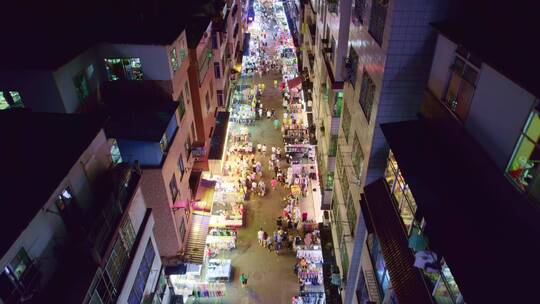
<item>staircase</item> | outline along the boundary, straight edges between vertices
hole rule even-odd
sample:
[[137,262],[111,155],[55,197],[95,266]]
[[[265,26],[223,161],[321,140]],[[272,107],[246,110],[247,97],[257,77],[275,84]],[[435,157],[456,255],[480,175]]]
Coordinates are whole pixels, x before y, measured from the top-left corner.
[[204,256],[204,251],[210,218],[211,217],[206,215],[192,214],[192,224],[189,236],[187,249],[186,256],[191,263],[198,264],[202,264]]

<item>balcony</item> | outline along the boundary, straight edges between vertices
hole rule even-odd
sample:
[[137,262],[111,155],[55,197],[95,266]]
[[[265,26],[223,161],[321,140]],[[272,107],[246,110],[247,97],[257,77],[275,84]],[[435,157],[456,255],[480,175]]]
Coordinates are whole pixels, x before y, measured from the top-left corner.
[[16,303],[22,303],[28,301],[33,298],[39,283],[42,274],[40,264],[37,260],[32,260],[30,263],[18,279],[14,277],[11,273],[4,272],[4,274],[10,277],[9,287],[11,291],[6,291],[1,294],[4,295],[8,293],[10,294],[6,297],[1,299],[7,304]]
[[334,14],[338,14],[338,0],[327,0],[327,7],[329,12]]
[[348,82],[352,85],[354,86],[354,85],[356,81],[356,74],[357,70],[358,60],[357,58],[349,57],[348,57],[344,59],[344,63],[343,76],[344,80]]
[[110,172],[108,177],[101,184],[106,184],[110,187],[103,189],[101,195],[103,203],[99,209],[99,213],[96,216],[86,238],[89,243],[93,245],[93,253],[96,260],[101,261],[106,255],[107,250],[110,246],[110,241],[130,202],[138,186],[141,176],[141,172],[139,166],[132,166],[125,164],[119,164]]

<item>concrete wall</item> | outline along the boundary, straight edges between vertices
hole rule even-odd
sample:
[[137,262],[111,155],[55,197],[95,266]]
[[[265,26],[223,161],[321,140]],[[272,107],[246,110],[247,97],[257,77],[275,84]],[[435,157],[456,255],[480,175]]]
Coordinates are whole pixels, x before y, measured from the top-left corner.
[[132,163],[137,160],[144,166],[155,166],[160,165],[163,157],[163,153],[160,146],[160,142],[156,142],[142,141],[132,140],[118,139],[117,142],[121,155],[122,159],[126,162]]
[[477,85],[470,107],[469,114],[465,123],[465,127],[484,148],[500,169],[504,170],[508,164],[525,123],[536,100],[534,96],[486,64],[483,64],[480,72],[480,76]]
[[[106,58],[140,58],[144,79],[157,80],[171,80],[171,71],[169,57],[167,53],[167,48],[163,46],[139,45],[113,44],[100,44],[97,49],[97,53],[100,61],[102,62]],[[105,66],[103,63],[100,68],[105,72]]]
[[439,100],[443,100],[446,92],[450,74],[450,69],[455,57],[456,44],[445,37],[439,34],[437,39],[437,43],[434,55],[433,57],[431,70],[428,82],[428,88]]
[[10,90],[19,92],[24,106],[38,112],[52,112],[63,113],[66,111],[51,71],[39,70],[0,70],[0,90]]
[[178,234],[178,227],[176,223],[175,216],[171,208],[172,205],[169,186],[170,179],[166,180],[163,179],[163,171],[160,167],[155,169],[145,169],[142,178],[142,191],[148,208],[152,208],[153,215],[156,220],[154,231],[155,238],[159,249],[160,255],[166,257],[175,256],[181,248],[181,243]]
[[57,70],[53,72],[53,76],[63,102],[66,113],[74,113],[81,104],[77,95],[73,79],[77,75],[82,72],[86,73],[88,81],[89,89],[90,93],[94,92],[102,82],[107,80],[103,61],[98,58],[94,49],[92,48],[80,54],[68,63],[64,65]]
[[143,298],[150,293],[155,285],[156,279],[156,273],[158,277],[161,266],[160,254],[154,238],[153,231],[155,221],[153,216],[150,216],[146,226],[140,228],[143,228],[142,237],[139,244],[126,278],[126,280],[120,293],[117,302],[120,303],[127,303],[129,296],[138,273],[138,271],[148,242],[149,240],[154,248],[155,255],[145,287]]
[[[41,265],[42,277],[40,283],[42,287],[52,275],[57,267],[59,262],[56,255],[58,250],[64,243],[66,232],[63,220],[57,213],[59,212],[55,203],[58,194],[68,187],[69,187],[77,203],[84,209],[88,208],[88,203],[92,195],[91,189],[92,177],[97,174],[101,173],[109,167],[111,161],[107,154],[108,152],[108,144],[103,131],[100,131],[87,149],[73,166],[62,182],[58,186],[46,202],[44,202],[43,209],[39,211],[10,248],[0,259],[0,265],[3,269],[16,255],[22,246],[24,247],[30,258],[36,260]],[[51,212],[44,211],[49,209]]]

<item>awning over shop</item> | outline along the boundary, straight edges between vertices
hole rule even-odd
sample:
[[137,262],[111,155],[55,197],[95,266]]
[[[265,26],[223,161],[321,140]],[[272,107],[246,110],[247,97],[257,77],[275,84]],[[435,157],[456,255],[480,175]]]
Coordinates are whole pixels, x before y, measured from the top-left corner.
[[189,205],[189,200],[178,200],[173,204],[172,209],[184,209],[188,207]]
[[[499,169],[494,165],[481,147],[462,129],[442,134],[422,119],[380,125],[385,137],[397,161],[400,170],[414,197],[420,213],[425,219],[427,224],[424,233],[428,236],[430,248],[440,256],[444,257],[466,301],[473,303],[525,303],[527,295],[521,291],[537,288],[537,280],[501,280],[500,278],[528,277],[540,271],[538,231],[540,225],[538,213],[525,198],[517,192]],[[522,268],[518,263],[524,263]]]
[[215,125],[213,134],[211,139],[209,152],[208,157],[209,160],[221,160],[224,150],[229,118],[230,114],[231,113],[222,111],[217,113]]
[[429,303],[433,303],[430,292],[425,282],[419,269],[413,267],[414,261],[414,256],[408,246],[407,236],[399,216],[394,207],[390,193],[382,177],[364,188],[364,198],[362,211],[367,222],[372,224],[380,244],[385,263],[389,273],[392,286],[400,303],[413,303],[418,304]]
[[296,87],[302,84],[302,78],[303,77],[300,76],[296,77],[287,81],[287,82],[289,89],[295,88]]

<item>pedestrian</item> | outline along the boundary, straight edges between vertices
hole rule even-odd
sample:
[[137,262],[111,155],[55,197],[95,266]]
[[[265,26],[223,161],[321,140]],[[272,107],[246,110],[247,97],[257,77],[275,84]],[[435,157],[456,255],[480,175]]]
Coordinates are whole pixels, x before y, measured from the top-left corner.
[[248,276],[243,273],[242,273],[240,277],[240,281],[242,285],[242,286],[244,289],[247,284],[248,280]]
[[262,147],[262,146],[259,142],[259,144],[257,144],[257,150],[260,154]]
[[267,109],[267,113],[266,111],[267,117],[266,115],[267,119],[269,119],[271,118],[271,114],[272,114],[270,109]]
[[281,149],[278,147],[276,151],[277,157],[277,159],[281,159]]
[[280,123],[279,118],[278,120],[277,118],[273,120],[273,125],[275,130],[278,130]]
[[267,148],[265,143],[264,145],[263,143],[261,150],[262,148],[262,154],[265,156]]
[[272,154],[274,154],[276,151],[276,147],[274,146],[272,146],[271,149]]
[[266,242],[266,246],[270,253],[272,250],[272,239],[271,237],[267,235]]
[[264,239],[264,235],[265,233],[263,229],[262,230],[262,226],[258,232],[257,236],[258,238],[258,242],[260,246],[263,246]]
[[275,177],[271,180],[271,185],[273,190],[275,190],[277,185],[277,181]]
[[261,112],[263,112],[262,108],[259,108],[258,110],[259,118],[262,118],[263,113]]

